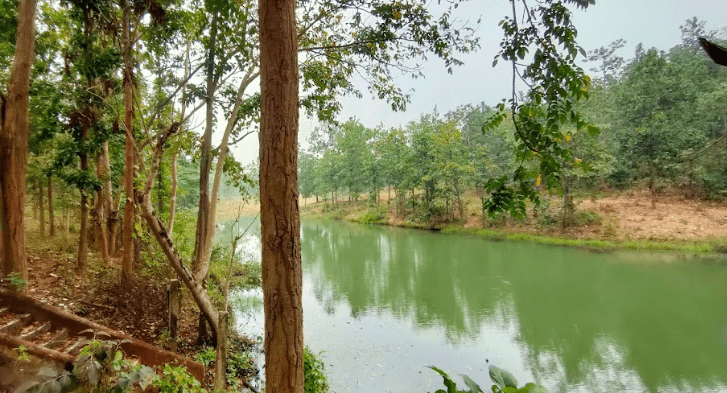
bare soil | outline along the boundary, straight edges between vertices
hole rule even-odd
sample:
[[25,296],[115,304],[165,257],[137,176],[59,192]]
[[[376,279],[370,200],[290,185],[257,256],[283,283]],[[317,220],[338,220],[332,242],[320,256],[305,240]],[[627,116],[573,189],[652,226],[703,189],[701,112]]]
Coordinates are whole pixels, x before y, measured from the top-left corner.
[[600,199],[594,202],[590,200],[581,201],[578,205],[579,209],[597,211],[605,220],[612,219],[617,223],[619,231],[619,237],[627,239],[675,240],[706,240],[727,237],[727,204],[720,202],[690,199],[677,195],[658,195],[653,209],[651,195],[644,191],[612,196]]
[[166,325],[166,289],[159,284],[140,278],[123,287],[116,280],[118,268],[114,265],[120,261],[112,258],[112,266],[91,265],[84,276],[77,273],[74,263],[67,255],[48,251],[36,254],[30,249],[30,267],[27,295],[66,310],[93,321],[131,335],[136,338],[152,343],[157,342],[162,330]]

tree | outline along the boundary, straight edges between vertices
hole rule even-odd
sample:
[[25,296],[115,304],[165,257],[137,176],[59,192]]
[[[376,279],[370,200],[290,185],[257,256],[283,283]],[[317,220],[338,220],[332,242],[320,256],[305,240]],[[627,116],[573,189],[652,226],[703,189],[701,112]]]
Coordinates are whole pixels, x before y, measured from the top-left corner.
[[595,50],[590,51],[586,61],[593,62],[600,62],[600,65],[591,69],[591,71],[598,72],[602,75],[602,82],[605,86],[612,83],[619,77],[624,65],[624,59],[619,56],[615,56],[614,53],[625,45],[626,41],[622,39],[615,40],[607,47],[601,47]]
[[318,196],[318,180],[316,176],[316,168],[318,161],[312,154],[305,152],[299,152],[299,172],[298,176],[299,182],[299,191],[301,196],[306,199],[314,195]]
[[406,183],[406,179],[410,177],[411,167],[408,167],[410,150],[407,144],[407,138],[403,130],[393,129],[387,132],[380,131],[373,147],[381,170],[380,181],[389,188],[389,203],[391,200],[391,188],[394,188],[396,195],[396,202],[395,206],[397,215],[403,214],[404,202],[404,195],[407,188]]
[[357,120],[351,119],[341,125],[339,133],[340,137],[337,142],[338,149],[342,152],[341,159],[341,165],[343,184],[349,192],[349,198],[358,199],[359,195],[369,186],[371,179],[367,176],[366,169],[373,160],[373,155],[368,143],[371,138],[371,132]]
[[22,279],[27,280],[27,263],[25,249],[25,225],[24,221],[25,177],[29,132],[28,127],[29,121],[28,110],[30,77],[34,54],[35,18],[36,0],[20,0],[18,7],[18,17],[15,52],[7,95],[0,94],[0,171],[0,192],[2,199],[0,208],[2,235],[2,254],[3,276],[17,271]]
[[124,153],[124,189],[126,195],[124,209],[124,221],[122,241],[123,246],[121,277],[122,282],[129,283],[132,277],[134,248],[133,232],[135,217],[134,157],[135,153],[134,129],[133,125],[134,111],[134,84],[133,69],[136,64],[133,55],[133,43],[131,37],[132,32],[131,19],[131,4],[129,0],[121,0],[122,14],[122,40],[121,44],[123,63],[123,89],[125,142]]
[[302,270],[300,255],[300,227],[298,205],[297,162],[298,107],[298,65],[297,61],[298,33],[296,26],[294,0],[259,0],[261,87],[260,168],[260,184],[262,267],[265,325],[266,391],[272,393],[303,393],[303,371]]

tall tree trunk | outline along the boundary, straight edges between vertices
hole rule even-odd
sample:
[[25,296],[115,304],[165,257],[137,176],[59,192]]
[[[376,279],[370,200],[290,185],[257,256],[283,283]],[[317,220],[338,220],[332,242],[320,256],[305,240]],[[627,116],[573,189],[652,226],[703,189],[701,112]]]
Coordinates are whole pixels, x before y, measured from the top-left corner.
[[298,110],[297,35],[295,18],[295,0],[259,0],[261,67],[261,76],[260,185],[262,266],[265,324],[266,393],[304,393],[303,344],[302,275],[300,251],[300,220],[298,206],[297,162]]
[[[80,187],[80,226],[78,247],[77,266],[78,271],[84,274],[87,264],[87,251],[88,229],[88,210],[87,191]],[[87,107],[81,116],[81,128],[80,143],[81,147],[80,160],[80,169],[84,172],[88,170],[88,157],[85,151],[85,146],[88,132],[90,128],[90,108]]]
[[43,185],[40,179],[37,184],[38,196],[39,220],[40,238],[45,238],[45,215],[43,195],[44,194]]
[[214,113],[214,96],[216,88],[215,67],[215,51],[218,17],[218,13],[216,10],[212,15],[210,38],[210,47],[207,60],[206,125],[202,141],[200,163],[200,181],[198,214],[193,262],[193,272],[197,280],[203,283],[206,275],[203,266],[209,263],[204,260],[207,240],[207,231],[209,227],[209,210],[210,206],[209,191],[209,179],[212,157],[211,153]]
[[1,257],[4,276],[16,271],[22,279],[28,281],[25,243],[25,231],[24,212],[29,122],[28,106],[29,102],[29,83],[34,54],[35,18],[36,0],[20,0],[18,8],[18,20],[16,45],[7,97],[0,95],[0,186],[2,197],[1,205],[2,251]]
[[[218,22],[218,11],[214,10],[212,18],[207,62],[206,118],[206,124],[201,146],[200,169],[200,186],[199,191],[198,214],[192,265],[193,273],[197,282],[205,289],[209,263],[205,250],[209,247],[207,243],[210,217],[209,179],[212,157],[211,151],[214,114],[214,97],[216,89],[215,64],[216,41]],[[198,343],[207,342],[208,336],[204,323],[205,319],[200,309]]]
[[[105,212],[104,205],[107,199],[106,196],[106,188],[102,187],[97,193],[95,211],[96,222],[94,224],[95,228],[96,242],[103,259],[107,264],[110,262],[108,248],[108,238],[104,224],[105,220]],[[108,177],[108,173],[105,173],[105,168],[103,164],[103,152],[101,152],[97,155],[96,170],[97,179],[103,180]]]
[[177,194],[177,154],[176,152],[172,154],[171,171],[171,182],[170,203],[168,220],[167,224],[167,228],[168,236],[172,237],[174,222],[176,208]]
[[121,281],[126,284],[131,280],[133,271],[134,243],[133,239],[134,219],[135,208],[134,203],[134,139],[133,118],[134,114],[133,103],[133,71],[132,42],[130,36],[130,24],[131,6],[129,0],[122,0],[123,55],[124,67],[123,85],[124,91],[124,113],[125,145],[124,181],[126,197],[124,211],[123,240],[123,247]]
[[48,175],[47,180],[47,191],[48,207],[48,211],[49,237],[53,237],[55,233],[55,224],[54,215],[53,202],[52,181],[52,177]]

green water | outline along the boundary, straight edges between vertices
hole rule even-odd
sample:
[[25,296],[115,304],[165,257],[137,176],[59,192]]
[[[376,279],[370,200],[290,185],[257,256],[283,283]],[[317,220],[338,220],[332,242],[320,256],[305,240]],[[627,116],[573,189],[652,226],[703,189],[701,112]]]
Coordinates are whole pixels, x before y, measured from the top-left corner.
[[[332,222],[304,221],[301,226],[304,281],[304,320],[306,345],[324,353],[334,392],[429,392],[441,387],[441,379],[425,365],[435,365],[455,376],[466,373],[488,390],[487,361],[511,371],[522,382],[536,380],[554,391],[727,391],[727,264],[724,260],[682,259],[678,255],[639,253],[595,253],[528,243],[494,242],[466,236]],[[244,329],[260,330],[260,316],[240,317]],[[255,298],[259,292],[242,295]]]

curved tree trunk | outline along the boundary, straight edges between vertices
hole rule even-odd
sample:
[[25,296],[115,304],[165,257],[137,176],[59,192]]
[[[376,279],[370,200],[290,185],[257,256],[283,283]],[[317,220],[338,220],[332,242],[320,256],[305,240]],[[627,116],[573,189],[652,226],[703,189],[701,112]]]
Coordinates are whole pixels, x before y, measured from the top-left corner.
[[34,54],[34,41],[35,31],[34,24],[36,5],[36,0],[21,0],[19,4],[16,48],[11,73],[7,97],[0,95],[0,187],[2,191],[1,225],[2,229],[2,258],[3,276],[17,271],[22,279],[28,280],[25,244],[24,202],[25,196],[25,177],[27,162],[29,116],[28,112],[29,96],[29,83]]
[[176,130],[176,125],[172,125],[168,131],[161,137],[154,152],[154,156],[145,187],[137,196],[137,201],[140,207],[140,215],[146,222],[148,228],[159,244],[173,268],[182,282],[187,286],[200,310],[202,316],[210,326],[213,334],[213,339],[217,338],[219,316],[204,287],[187,268],[184,264],[164,224],[154,211],[151,201],[150,196],[156,174],[161,160],[162,148],[165,142]]
[[266,393],[304,393],[303,355],[303,342],[302,277],[300,253],[300,223],[298,205],[297,162],[298,105],[297,34],[295,18],[295,0],[259,0],[261,67],[261,93],[262,99],[260,137],[260,186],[262,266],[265,324]]

